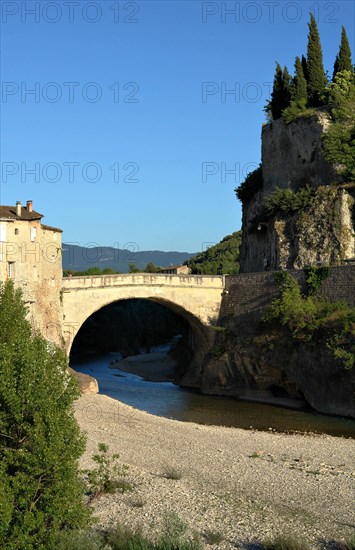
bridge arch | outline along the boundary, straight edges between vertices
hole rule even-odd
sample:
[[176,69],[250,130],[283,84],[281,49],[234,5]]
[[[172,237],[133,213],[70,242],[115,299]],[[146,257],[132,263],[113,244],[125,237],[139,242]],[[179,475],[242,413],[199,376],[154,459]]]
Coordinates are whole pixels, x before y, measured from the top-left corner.
[[194,354],[190,369],[190,379],[193,371],[197,378],[202,367],[203,359],[213,343],[214,333],[211,327],[217,322],[224,285],[224,278],[216,276],[198,276],[154,274],[129,274],[127,275],[112,275],[88,277],[69,277],[63,279],[62,303],[63,307],[63,330],[66,350],[69,355],[75,337],[83,324],[93,313],[112,303],[128,299],[137,298],[150,300],[159,303],[184,318],[190,325],[194,338]]

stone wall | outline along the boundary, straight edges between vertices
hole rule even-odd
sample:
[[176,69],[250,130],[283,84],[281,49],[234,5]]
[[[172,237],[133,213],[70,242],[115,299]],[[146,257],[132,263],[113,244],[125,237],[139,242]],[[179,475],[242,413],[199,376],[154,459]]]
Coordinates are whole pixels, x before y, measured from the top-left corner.
[[263,126],[262,133],[262,161],[264,185],[264,192],[269,195],[276,187],[287,188],[297,191],[300,186],[307,183],[315,187],[341,181],[341,177],[337,173],[334,167],[324,160],[322,152],[322,135],[329,125],[329,118],[323,113],[319,113],[310,117],[302,117],[289,124],[285,124],[282,118]]
[[[267,306],[279,293],[279,289],[276,283],[272,271],[262,273],[247,273],[226,277],[226,293],[222,301],[221,310],[221,318],[227,320],[233,316],[233,324],[236,331],[240,330],[243,335],[255,333],[255,327]],[[331,267],[330,274],[323,282],[319,291],[319,295],[333,302],[343,299],[355,307],[355,265]],[[303,270],[291,270],[287,272],[296,277],[304,290],[305,288],[305,275]]]

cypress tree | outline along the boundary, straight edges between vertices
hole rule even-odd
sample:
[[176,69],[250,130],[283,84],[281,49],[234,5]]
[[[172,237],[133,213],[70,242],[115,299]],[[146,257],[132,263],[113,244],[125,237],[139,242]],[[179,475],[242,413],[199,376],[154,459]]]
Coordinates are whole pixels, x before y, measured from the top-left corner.
[[295,73],[294,77],[292,81],[291,90],[291,101],[304,101],[306,104],[307,98],[307,82],[305,78],[301,60],[297,55],[295,62]]
[[309,28],[307,52],[308,92],[308,98],[310,106],[317,106],[321,105],[321,96],[325,89],[327,83],[327,79],[324,71],[322,50],[320,40],[318,29],[315,17],[311,13],[311,18],[308,24]]
[[307,83],[308,83],[308,75],[307,60],[305,56],[303,54],[301,60],[301,61],[303,72],[305,78]]
[[265,109],[274,121],[282,116],[282,112],[290,103],[290,85],[291,79],[286,66],[283,71],[279,63],[277,63],[274,78],[273,86],[273,90],[271,95],[271,99],[268,103]]
[[282,104],[282,111],[290,105],[291,99],[291,88],[292,78],[288,71],[287,67],[285,66],[283,70],[283,83]]
[[333,78],[333,83],[335,77],[337,73],[345,70],[348,71],[353,72],[353,68],[351,56],[351,51],[347,35],[344,26],[342,26],[341,41],[339,52],[336,57],[334,65]]
[[79,477],[78,460],[84,449],[85,445],[73,413],[73,400],[80,394],[77,385],[67,371],[67,359],[64,352],[48,343],[42,336],[32,334],[30,325],[26,318],[26,310],[21,299],[21,292],[15,289],[11,281],[0,285],[0,513],[0,547],[10,550],[46,550],[60,529],[85,526],[89,513],[83,502],[84,489]]

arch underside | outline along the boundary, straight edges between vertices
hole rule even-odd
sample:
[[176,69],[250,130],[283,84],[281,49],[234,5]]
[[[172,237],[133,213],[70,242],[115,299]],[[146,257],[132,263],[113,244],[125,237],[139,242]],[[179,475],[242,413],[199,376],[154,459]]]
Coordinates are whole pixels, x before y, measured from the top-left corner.
[[[121,288],[119,293],[107,295],[94,296],[91,293],[83,291],[75,293],[75,299],[68,300],[71,293],[74,299],[73,292],[67,293],[63,302],[64,318],[64,329],[67,353],[69,354],[76,335],[87,319],[96,312],[109,305],[116,302],[137,299],[143,299],[158,303],[167,308],[187,321],[191,329],[193,336],[193,358],[189,366],[188,379],[188,385],[198,387],[202,371],[204,358],[213,344],[214,336],[214,332],[211,328],[210,322],[203,322],[198,313],[198,307],[196,307],[196,300],[178,300],[176,295],[168,297],[147,292],[148,289],[132,293],[130,289],[127,293],[123,293]],[[197,310],[197,314],[186,307],[193,306],[191,309]],[[209,318],[209,321],[214,321]]]

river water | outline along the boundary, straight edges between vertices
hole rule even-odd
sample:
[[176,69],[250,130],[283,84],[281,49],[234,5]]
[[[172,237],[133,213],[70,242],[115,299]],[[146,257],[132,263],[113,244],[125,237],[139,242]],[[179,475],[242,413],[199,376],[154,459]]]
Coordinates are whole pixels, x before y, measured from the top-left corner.
[[338,436],[355,438],[355,421],[343,418],[290,409],[273,405],[242,401],[232,397],[210,396],[203,395],[196,391],[182,388],[169,382],[149,382],[138,376],[115,369],[109,368],[110,362],[120,358],[120,353],[111,353],[70,363],[74,370],[93,376],[98,380],[100,393],[120,401],[133,407],[155,415],[178,420],[203,424],[282,432],[306,432],[323,433]]

